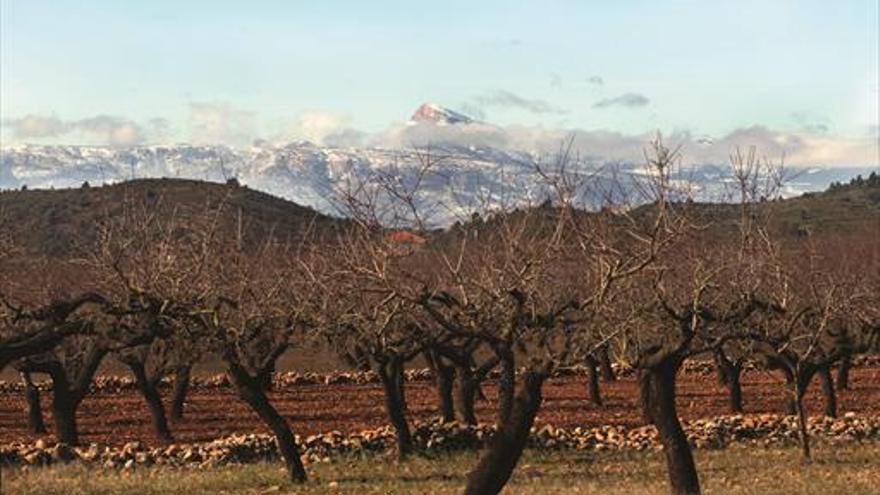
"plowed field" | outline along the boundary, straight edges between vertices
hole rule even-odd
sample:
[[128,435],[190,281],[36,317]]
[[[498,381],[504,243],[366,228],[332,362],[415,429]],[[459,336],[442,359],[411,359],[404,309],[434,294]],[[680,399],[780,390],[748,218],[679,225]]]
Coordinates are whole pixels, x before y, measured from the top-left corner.
[[[288,420],[296,433],[303,435],[334,430],[350,432],[386,425],[382,388],[376,385],[309,385],[285,388],[271,393],[274,404]],[[641,425],[637,383],[632,377],[602,384],[605,406],[595,407],[586,398],[586,385],[583,378],[558,378],[545,385],[545,402],[537,421],[564,427],[589,426],[604,424]],[[118,393],[97,393],[86,398],[80,407],[78,415],[82,441],[116,445],[138,439],[150,445],[160,444],[151,431],[149,414],[141,396],[135,390]],[[258,417],[228,388],[217,390],[193,390],[189,396],[185,420],[171,426],[177,441],[204,441],[235,433],[264,432],[264,428]],[[712,375],[685,373],[680,376],[678,384],[678,406],[683,420],[727,414],[727,394]],[[785,394],[781,377],[767,372],[753,371],[743,375],[744,400],[747,413],[782,412]],[[854,368],[851,375],[851,390],[840,392],[838,398],[840,414],[848,411],[876,413],[880,408],[880,367]],[[0,395],[0,443],[34,438],[27,432],[25,403],[21,394]],[[408,405],[411,419],[427,419],[437,413],[436,390],[431,382],[414,382],[407,385]],[[495,385],[489,382],[484,388],[489,401],[477,403],[480,420],[493,420]],[[823,408],[817,380],[812,386],[806,401],[810,414],[820,414]],[[44,394],[43,402],[47,423],[51,431],[51,414],[48,394]]]

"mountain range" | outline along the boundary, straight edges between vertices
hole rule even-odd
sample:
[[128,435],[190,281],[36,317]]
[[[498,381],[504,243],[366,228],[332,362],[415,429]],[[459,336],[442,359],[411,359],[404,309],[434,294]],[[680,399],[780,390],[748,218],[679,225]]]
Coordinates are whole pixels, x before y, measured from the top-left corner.
[[[459,142],[436,142],[427,148],[336,147],[299,141],[279,146],[262,143],[246,148],[232,148],[220,145],[154,145],[123,148],[59,145],[21,145],[0,149],[0,189],[77,187],[86,182],[94,185],[140,178],[182,178],[221,182],[234,179],[239,183],[327,213],[340,213],[333,199],[339,191],[353,188],[377,175],[400,177],[405,184],[412,185],[419,181],[418,201],[431,210],[431,222],[440,225],[465,217],[475,206],[505,202],[508,198],[539,203],[548,195],[546,184],[536,180],[534,164],[555,160],[535,153]],[[789,196],[826,189],[831,182],[846,181],[858,174],[866,175],[873,169],[862,167],[815,167],[795,170],[786,184],[782,194]],[[676,179],[685,179],[695,187],[700,199],[723,199],[731,180],[727,164],[699,164],[681,171]],[[424,104],[417,109],[410,119],[411,124],[424,127],[487,125],[436,104]],[[600,180],[624,182],[644,174],[643,163],[593,163],[573,163],[569,170],[581,174],[598,174]],[[588,203],[602,201],[598,196],[581,198]],[[421,173],[430,164],[430,174]]]

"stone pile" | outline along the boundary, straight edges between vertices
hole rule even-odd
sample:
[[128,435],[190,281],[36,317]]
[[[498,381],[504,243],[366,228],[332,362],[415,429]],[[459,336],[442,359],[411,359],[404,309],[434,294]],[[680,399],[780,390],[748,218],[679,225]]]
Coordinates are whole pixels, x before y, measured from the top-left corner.
[[[380,382],[378,375],[371,371],[336,371],[324,373],[290,371],[292,372],[278,372],[273,375],[273,383],[276,387],[283,388],[307,385],[365,384],[376,384]],[[115,392],[136,390],[137,386],[133,378],[129,376],[102,375],[95,378],[91,388],[93,392],[115,393]],[[230,388],[231,384],[226,374],[218,374],[208,377],[192,377],[190,389],[217,389]],[[713,361],[699,360],[691,360],[685,362],[682,368],[683,373],[701,374],[705,375],[715,373],[715,367]],[[423,382],[433,380],[433,375],[429,368],[405,370],[405,378],[406,382]],[[586,368],[581,365],[556,369],[553,377],[578,377],[586,375]],[[10,381],[0,380],[0,393],[17,393],[23,391],[23,384],[19,381]],[[880,356],[862,356],[854,359],[853,366],[880,366]],[[635,371],[626,364],[614,363],[613,367],[617,376],[631,376]],[[35,382],[40,390],[49,390],[50,384],[48,380]],[[160,382],[160,388],[171,388],[172,382],[169,377]],[[494,370],[488,376],[491,380],[499,377],[499,370]],[[745,369],[757,369],[752,363],[748,363]]]
[[[380,384],[379,376],[373,371],[335,371],[327,373],[301,372],[278,372],[273,375],[273,385],[279,388],[285,388],[308,385],[367,384]],[[111,393],[138,390],[133,377],[121,375],[100,375],[95,378],[91,387],[91,392]],[[218,374],[207,377],[191,377],[190,389],[212,390],[232,387],[227,374]],[[405,370],[405,382],[424,382],[433,380],[433,374],[428,368]],[[554,377],[573,377],[586,375],[586,368],[578,366],[557,369],[554,373]],[[23,391],[23,384],[19,381],[0,380],[0,393],[19,393]],[[684,372],[705,373],[712,372],[711,363],[689,362],[684,365]],[[632,368],[615,364],[615,371],[620,376],[630,376],[633,372]],[[35,381],[35,385],[42,391],[49,391],[51,387],[49,380]],[[169,389],[172,385],[172,379],[166,378],[160,382],[159,388]],[[500,375],[496,369],[487,376],[491,379],[496,379]]]
[[[380,383],[378,375],[371,371],[334,371],[326,373],[302,372],[278,372],[273,375],[273,385],[280,388],[284,388],[307,385],[364,384],[375,384]],[[91,386],[91,392],[111,393],[137,390],[137,385],[133,377],[122,375],[100,375],[95,378]],[[232,386],[227,374],[217,374],[207,377],[192,377],[190,383],[190,389],[224,389]],[[407,382],[416,382],[433,380],[433,376],[430,370],[426,368],[406,370],[404,377]],[[19,381],[12,381],[0,380],[0,393],[18,393],[23,391],[23,384]],[[49,380],[35,381],[37,388],[43,391],[49,391],[51,387]],[[173,381],[169,378],[165,378],[159,384],[159,388],[171,388]]]
[[[139,442],[130,442],[121,447],[109,447],[96,444],[72,448],[62,443],[50,444],[40,439],[33,444],[13,443],[0,447],[0,465],[40,466],[61,462],[77,461],[109,469],[131,469],[155,465],[186,467],[208,467],[233,463],[246,463],[277,459],[279,455],[273,437],[265,434],[243,434],[229,436],[206,443],[180,444],[150,448]],[[684,426],[691,444],[697,448],[722,448],[732,443],[749,443],[764,446],[797,442],[797,423],[795,417],[764,414],[727,416],[691,421]],[[597,451],[660,449],[657,432],[652,426],[632,428],[608,425],[567,429],[544,425],[532,429],[528,444],[530,448],[547,450],[568,449]],[[364,455],[384,452],[394,446],[394,430],[387,426],[351,434],[334,431],[297,439],[305,463],[326,462],[339,455]],[[413,428],[413,440],[418,449],[433,452],[483,448],[494,434],[494,425],[471,426],[437,421],[417,423]],[[813,417],[808,421],[810,435],[825,441],[880,441],[880,416],[858,416],[848,412],[843,418]]]

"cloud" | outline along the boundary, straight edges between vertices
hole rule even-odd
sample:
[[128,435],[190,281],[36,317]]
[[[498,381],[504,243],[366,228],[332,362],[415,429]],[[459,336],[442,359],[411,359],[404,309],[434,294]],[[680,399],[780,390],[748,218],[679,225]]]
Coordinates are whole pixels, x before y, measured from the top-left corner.
[[506,90],[494,90],[473,98],[473,105],[482,109],[493,107],[523,110],[535,114],[566,114],[567,111],[551,104],[544,100],[538,99],[530,99],[522,97]]
[[830,130],[830,120],[826,117],[808,112],[798,111],[800,112],[792,112],[789,117],[805,132],[812,134],[827,134]]
[[237,109],[226,103],[218,102],[192,102],[190,106],[190,121],[189,126],[191,142],[199,144],[225,144],[233,146],[244,146],[250,144],[256,136],[256,112]]
[[157,142],[166,142],[172,138],[173,132],[173,128],[171,123],[168,119],[162,118],[153,118],[148,121],[149,133],[152,141]]
[[[652,133],[625,133],[604,129],[587,130],[537,126],[497,126],[477,121],[467,125],[399,124],[375,133],[366,133],[354,128],[349,117],[341,113],[313,110],[302,114],[281,132],[265,143],[276,145],[299,139],[306,139],[320,145],[335,147],[360,147],[409,148],[448,144],[466,147],[490,147],[511,152],[525,152],[537,156],[550,156],[558,152],[561,143],[572,142],[572,152],[585,161],[593,163],[620,161],[642,163],[644,150],[652,138]],[[776,161],[785,155],[785,163],[794,166],[836,166],[878,165],[878,138],[880,131],[876,126],[849,137],[835,135],[830,130],[801,125],[789,131],[755,125],[735,129],[725,134],[712,136],[684,131],[664,135],[666,143],[673,146],[681,144],[686,164],[722,164],[727,162],[731,150],[755,146],[760,155]],[[67,120],[54,116],[29,115],[2,121],[4,131],[8,128],[13,139],[78,142],[84,144],[106,144],[120,147],[167,140],[175,131],[167,120],[158,118],[139,123],[119,116],[101,115],[75,120]],[[236,109],[222,103],[193,103],[190,108],[191,140],[198,143],[250,146],[258,136],[255,129],[256,113]],[[506,102],[525,100],[505,92],[495,92],[491,101]],[[469,102],[459,107],[466,113],[482,119],[481,108]],[[815,126],[828,125],[820,118],[813,116],[801,120]]]
[[[571,151],[586,163],[599,164],[609,162],[641,163],[644,159],[643,152],[654,137],[652,132],[628,134],[604,129],[591,130],[548,128],[537,126],[513,126],[501,127],[478,123],[462,126],[409,125],[393,127],[371,137],[371,145],[388,148],[435,147],[443,143],[464,147],[491,147],[509,151],[526,152],[538,157],[549,157],[558,152],[562,143],[571,142]],[[759,155],[775,161],[783,159],[788,166],[849,166],[877,164],[877,139],[866,136],[855,138],[774,130],[763,126],[750,126],[735,129],[723,135],[711,136],[683,131],[664,134],[666,145],[682,147],[684,164],[726,164],[733,149],[755,146]]]
[[66,133],[70,131],[70,123],[64,121],[55,116],[46,117],[34,115],[27,115],[27,116],[15,119],[7,119],[2,122],[2,125],[11,129],[14,138],[25,139],[55,137]]
[[595,75],[588,78],[587,78],[586,82],[592,85],[599,86],[605,85],[604,84],[604,80],[601,76]]
[[143,143],[146,138],[143,127],[131,120],[116,116],[102,115],[76,120],[64,120],[54,116],[45,116],[28,115],[21,118],[4,120],[2,125],[12,129],[13,138],[22,140],[35,139],[55,138],[73,133],[79,133],[83,139],[89,142],[114,146],[129,146]]
[[481,107],[472,103],[466,102],[457,106],[456,111],[477,120],[484,120],[487,118],[485,110]]
[[133,121],[119,117],[106,115],[100,115],[75,121],[72,127],[86,134],[91,134],[96,141],[119,147],[141,144],[145,141],[145,133],[142,127]]
[[317,144],[336,147],[353,147],[360,146],[367,134],[350,126],[351,119],[345,115],[334,112],[317,110],[310,110],[301,114],[295,122],[287,127],[284,131],[274,138],[275,142],[285,142],[295,139],[304,139]]
[[618,106],[628,108],[637,108],[647,106],[650,102],[650,98],[638,93],[625,93],[616,97],[603,99],[594,104],[593,108],[601,109]]

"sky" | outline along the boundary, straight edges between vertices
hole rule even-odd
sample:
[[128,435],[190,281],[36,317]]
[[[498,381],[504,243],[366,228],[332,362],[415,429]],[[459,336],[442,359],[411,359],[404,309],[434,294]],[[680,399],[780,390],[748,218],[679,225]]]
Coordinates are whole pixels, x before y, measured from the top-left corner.
[[690,143],[709,139],[740,144],[800,143],[794,154],[804,164],[876,165],[879,161],[880,91],[877,0],[808,0],[528,1],[250,1],[185,1],[153,0],[148,2],[0,0],[0,139],[3,146],[23,143],[128,145],[181,142],[248,146],[257,139],[279,143],[296,139],[321,141],[344,132],[375,144],[390,129],[402,125],[422,102],[434,102],[504,128],[556,136],[567,131],[638,140],[656,131],[687,137]]

